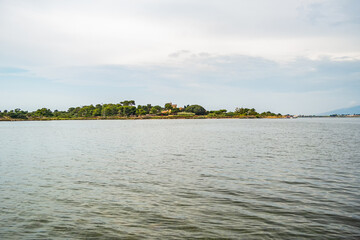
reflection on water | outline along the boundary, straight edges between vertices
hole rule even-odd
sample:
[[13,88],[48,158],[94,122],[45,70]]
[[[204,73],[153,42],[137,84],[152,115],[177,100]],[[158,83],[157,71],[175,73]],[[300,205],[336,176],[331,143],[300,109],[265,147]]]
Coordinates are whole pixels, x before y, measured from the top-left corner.
[[130,121],[62,121],[40,122],[0,122],[0,239],[77,238],[90,238],[167,239],[171,238],[248,239],[360,239],[360,119],[331,119],[225,120],[152,120]]

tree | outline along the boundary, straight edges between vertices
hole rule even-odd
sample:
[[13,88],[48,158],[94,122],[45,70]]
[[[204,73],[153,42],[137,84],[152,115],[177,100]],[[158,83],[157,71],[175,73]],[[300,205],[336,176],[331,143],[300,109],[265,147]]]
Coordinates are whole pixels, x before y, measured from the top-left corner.
[[136,115],[136,109],[137,111],[136,107],[132,106],[123,106],[122,111],[120,114],[121,116],[125,116],[130,117],[128,116]]
[[56,109],[57,110],[54,110],[53,114],[55,117],[59,117],[60,116],[60,112]]
[[[28,112],[26,111],[22,111],[21,109],[17,108],[17,109],[9,111],[8,113],[7,111],[7,116],[9,116],[11,118],[26,119],[27,119],[27,116],[26,116]],[[5,111],[4,112],[5,114]]]
[[173,108],[172,110],[171,108],[171,113],[177,114],[176,113],[180,112],[180,109],[178,108]]
[[222,109],[220,110],[214,111],[215,114],[218,115],[224,114],[228,111],[226,109]]
[[89,105],[91,106],[84,106],[80,109],[78,114],[83,117],[88,117],[92,116],[93,112],[95,108],[93,105]]
[[251,108],[249,112],[248,111],[248,115],[258,115],[258,114],[254,108]]
[[160,113],[162,108],[160,108],[162,107],[157,105],[155,106],[150,109],[150,113],[152,114],[156,114]]
[[112,106],[108,105],[106,105],[106,106],[102,108],[102,116],[104,117],[113,115],[113,110]]
[[205,107],[204,109],[202,106],[198,105],[190,105],[192,106],[188,106],[185,110],[187,112],[191,112],[196,114],[197,115],[205,115],[206,113]]
[[38,109],[35,113],[36,116],[43,117],[52,117],[53,115],[52,111],[51,110],[46,108],[41,108],[43,109]]
[[95,108],[92,112],[92,116],[101,116],[101,114],[102,108]]
[[238,106],[235,110],[235,113],[241,114],[245,114],[246,111],[248,111],[244,108],[238,108]]
[[136,115],[141,116],[142,115],[146,115],[147,113],[145,110],[140,108],[141,109],[137,109],[136,111]]
[[124,106],[135,106],[135,101],[133,100],[124,100],[123,102],[119,102]]
[[248,109],[250,108],[236,108],[235,111],[235,113],[242,115],[247,115],[254,116],[259,115],[254,108]]
[[146,104],[148,105],[138,105],[137,110],[137,114],[138,116],[140,112],[140,115],[144,115],[149,114],[152,107],[151,104]]
[[166,103],[164,107],[165,107],[166,110],[170,110],[173,109],[172,103]]

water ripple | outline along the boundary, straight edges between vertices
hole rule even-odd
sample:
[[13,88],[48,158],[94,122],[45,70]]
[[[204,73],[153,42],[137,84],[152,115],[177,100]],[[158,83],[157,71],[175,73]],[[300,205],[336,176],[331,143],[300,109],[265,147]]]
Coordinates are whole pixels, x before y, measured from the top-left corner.
[[0,193],[0,239],[322,239],[360,239],[360,150],[358,146],[360,137],[360,119],[298,119],[293,121],[281,120],[228,120],[71,121],[0,123]]

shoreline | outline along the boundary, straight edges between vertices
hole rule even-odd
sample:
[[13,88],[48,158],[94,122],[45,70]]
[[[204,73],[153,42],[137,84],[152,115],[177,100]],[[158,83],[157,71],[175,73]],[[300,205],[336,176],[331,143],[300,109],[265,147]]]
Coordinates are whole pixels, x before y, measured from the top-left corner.
[[269,116],[265,117],[249,116],[225,117],[227,116],[221,117],[217,117],[195,116],[191,116],[187,117],[181,116],[171,115],[169,116],[155,116],[133,117],[88,117],[66,118],[55,118],[51,117],[23,119],[4,118],[0,118],[0,122],[2,121],[7,122],[16,121],[50,121],[83,120],[147,120],[166,119],[170,120],[183,119],[290,119],[285,116]]
[[297,117],[281,116],[263,116],[265,117],[257,116],[239,116],[233,117],[229,116],[209,117],[203,115],[195,116],[183,116],[172,115],[168,116],[153,116],[131,117],[86,117],[64,118],[44,117],[40,118],[20,119],[12,118],[0,118],[0,122],[4,122],[35,121],[55,121],[78,120],[150,120],[165,119],[169,120],[184,119],[285,119],[308,118],[356,118],[360,117],[360,116],[321,116],[301,116]]

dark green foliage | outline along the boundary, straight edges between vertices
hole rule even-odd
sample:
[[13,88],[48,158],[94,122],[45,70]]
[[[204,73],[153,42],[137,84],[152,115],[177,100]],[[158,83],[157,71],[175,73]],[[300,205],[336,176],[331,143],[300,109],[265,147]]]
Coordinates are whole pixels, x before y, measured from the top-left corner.
[[119,103],[122,104],[124,106],[135,106],[135,101],[133,100],[126,100],[124,101]]
[[135,116],[136,114],[136,107],[132,106],[123,106],[123,108],[121,110],[120,116],[127,117],[131,116]]
[[101,114],[102,108],[95,108],[92,113],[92,116],[101,116]]
[[250,108],[236,108],[234,114],[238,115],[247,116],[265,117],[279,116],[280,118],[281,114],[276,115],[276,114],[269,111],[265,112],[264,112],[260,114],[253,108],[249,109]]
[[54,117],[58,118],[59,119],[63,118],[62,119],[70,118],[70,116],[67,111],[61,111],[55,110],[53,113]]
[[151,104],[146,104],[148,105],[138,105],[136,112],[136,115],[145,115],[150,113],[152,107]]
[[171,103],[166,103],[165,106],[164,106],[166,110],[171,110],[173,107]]
[[227,111],[228,110],[222,109],[220,110],[214,111],[213,110],[214,114],[219,115],[225,114]]
[[254,108],[248,109],[250,108],[236,108],[235,111],[235,113],[242,115],[249,116],[255,116],[259,114],[259,112],[258,114]]
[[147,113],[145,110],[140,108],[141,109],[137,109],[136,112],[136,114],[137,116],[146,115]]
[[[148,114],[161,116],[168,115],[180,115],[188,116],[192,114],[199,115],[206,115],[211,118],[228,117],[274,117],[281,117],[281,114],[275,114],[269,111],[260,114],[256,112],[254,108],[236,108],[235,112],[229,112],[225,109],[207,112],[201,105],[186,105],[184,111],[180,112],[180,108],[176,108],[170,103],[166,103],[164,108],[158,105],[154,106],[150,104],[144,105],[139,105],[135,107],[135,100],[127,100],[116,104],[104,104],[88,105],[80,107],[71,107],[66,111],[55,110],[53,113],[50,109],[42,108],[32,112],[23,111],[18,108],[14,110],[6,111],[8,110],[0,111],[0,118],[2,119],[6,118],[17,119],[64,119],[81,118],[79,119],[88,118],[97,118],[132,117],[150,115]],[[165,108],[168,112],[162,112]]]
[[236,114],[233,112],[228,112],[227,111],[226,116],[231,117],[235,116]]
[[202,106],[198,105],[193,105],[186,107],[185,111],[187,112],[191,112],[196,114],[197,115],[205,115],[206,113],[206,111]]
[[88,106],[84,106],[79,110],[78,115],[82,117],[88,117],[93,116],[93,112],[95,109],[96,108],[92,105]]
[[[18,119],[27,119],[27,113],[29,112],[25,111],[22,111],[22,110],[18,108],[14,110],[10,110],[10,111],[6,113],[6,117],[7,116],[11,118]],[[5,114],[5,111],[4,112]]]
[[159,114],[160,113],[162,109],[161,106],[155,105],[157,106],[152,107],[150,110],[150,114]]
[[278,116],[276,114],[269,111],[265,112],[264,112],[259,115],[263,116]]
[[180,110],[179,108],[172,108],[171,111],[172,114],[176,114],[181,111]]
[[222,110],[210,111],[208,112],[208,116],[211,117],[221,117],[230,116],[228,115],[227,114],[227,110],[225,109],[220,109]]
[[52,117],[53,115],[52,111],[49,109],[45,108],[41,108],[41,109],[36,110],[32,115],[39,117]]

